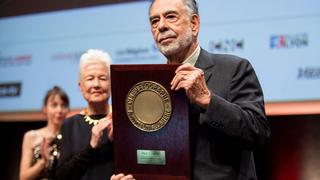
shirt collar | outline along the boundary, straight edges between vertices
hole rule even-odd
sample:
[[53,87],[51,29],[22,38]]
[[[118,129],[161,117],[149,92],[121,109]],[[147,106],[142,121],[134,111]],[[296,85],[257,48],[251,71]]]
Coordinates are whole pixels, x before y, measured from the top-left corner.
[[200,53],[200,49],[201,49],[199,45],[197,47],[191,55],[185,60],[184,60],[182,64],[188,63],[194,66],[198,58]]

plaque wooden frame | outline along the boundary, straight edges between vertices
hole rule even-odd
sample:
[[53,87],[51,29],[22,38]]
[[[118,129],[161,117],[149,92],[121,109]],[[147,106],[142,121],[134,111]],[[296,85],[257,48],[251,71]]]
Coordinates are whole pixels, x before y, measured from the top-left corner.
[[[111,65],[111,86],[112,90],[113,122],[115,170],[118,173],[132,174],[138,180],[187,180],[191,179],[190,131],[189,127],[188,100],[184,90],[174,91],[170,90],[170,83],[174,76],[177,65],[158,64],[156,65]],[[125,101],[127,94],[133,86],[142,81],[153,81],[158,83],[165,87],[171,97],[172,105],[172,112],[171,117],[165,126],[158,130],[153,132],[146,132],[137,128],[132,124],[127,115],[125,105]],[[137,164],[137,150],[144,150],[165,151],[165,165],[141,164]]]

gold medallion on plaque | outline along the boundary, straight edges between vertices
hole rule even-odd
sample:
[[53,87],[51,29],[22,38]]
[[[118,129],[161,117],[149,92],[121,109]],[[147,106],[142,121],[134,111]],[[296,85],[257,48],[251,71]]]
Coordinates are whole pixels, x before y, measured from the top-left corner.
[[133,86],[130,90],[127,95],[125,104],[126,108],[127,115],[132,124],[139,129],[143,131],[151,132],[156,131],[164,127],[169,120],[171,116],[172,112],[172,105],[170,96],[167,90],[160,84],[153,81],[141,81]]

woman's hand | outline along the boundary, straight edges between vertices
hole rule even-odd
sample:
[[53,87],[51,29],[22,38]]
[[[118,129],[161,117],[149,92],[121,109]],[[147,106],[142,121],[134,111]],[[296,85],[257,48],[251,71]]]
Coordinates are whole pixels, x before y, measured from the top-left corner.
[[45,166],[47,166],[50,158],[50,146],[51,140],[48,139],[44,137],[42,142],[41,145],[41,156],[45,163]]
[[103,132],[106,128],[108,131],[108,137],[111,142],[113,139],[113,130],[112,117],[112,113],[109,113],[106,118],[105,120],[101,120],[97,125],[93,126],[91,131],[92,131],[90,143],[91,147],[94,148],[98,147],[99,143],[100,145],[101,137],[103,136]]

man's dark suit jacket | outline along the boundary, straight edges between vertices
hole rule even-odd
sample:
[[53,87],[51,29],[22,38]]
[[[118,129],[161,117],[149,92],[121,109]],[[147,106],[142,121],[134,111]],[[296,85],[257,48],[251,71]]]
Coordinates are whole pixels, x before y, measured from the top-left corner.
[[203,70],[205,74],[206,83],[212,94],[212,96],[208,109],[203,109],[193,104],[190,105],[190,118],[193,136],[193,158],[193,180],[252,180],[257,179],[256,174],[253,155],[253,151],[257,148],[262,146],[270,137],[270,128],[265,113],[264,106],[264,102],[262,90],[253,68],[247,60],[231,55],[211,54],[201,48],[200,54],[195,66]]

